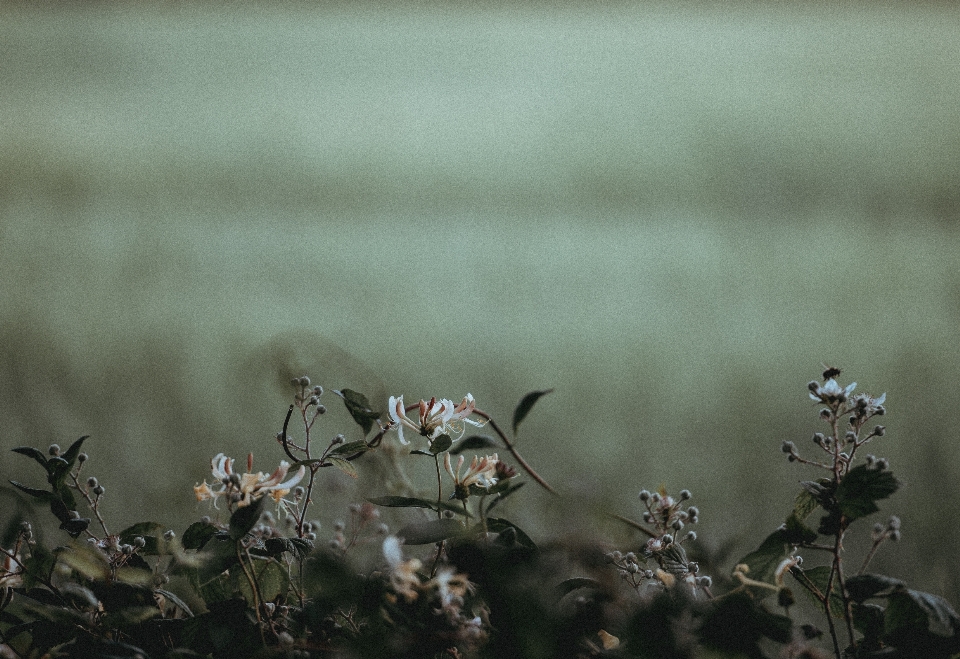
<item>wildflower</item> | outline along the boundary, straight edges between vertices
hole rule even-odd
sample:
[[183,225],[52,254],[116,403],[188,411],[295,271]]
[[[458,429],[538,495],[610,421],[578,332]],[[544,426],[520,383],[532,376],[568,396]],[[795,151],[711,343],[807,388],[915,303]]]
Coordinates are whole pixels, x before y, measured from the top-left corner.
[[402,437],[404,426],[431,441],[442,434],[448,434],[455,441],[464,435],[465,422],[478,427],[484,426],[484,422],[478,422],[468,418],[477,409],[473,397],[469,392],[457,406],[450,400],[432,398],[428,401],[420,400],[419,405],[419,418],[416,423],[407,416],[402,396],[389,398],[389,414],[393,424],[397,429],[400,442],[405,445],[410,443]]
[[822,385],[814,381],[809,383],[808,387],[810,391],[809,395],[812,400],[822,402],[826,404],[846,401],[849,396],[856,387],[857,383],[853,382],[842,389],[835,379],[829,378]]
[[883,415],[885,412],[883,405],[885,401],[886,393],[882,394],[877,398],[865,393],[855,395],[851,402],[857,416],[864,418],[876,415]]
[[398,595],[403,596],[408,603],[412,602],[417,599],[420,580],[417,572],[422,566],[422,562],[416,559],[403,560],[399,538],[391,535],[386,538],[383,543],[383,552],[390,569],[389,578],[391,589]]
[[[238,508],[248,505],[265,494],[269,494],[278,504],[305,475],[305,467],[301,465],[297,472],[287,480],[283,480],[287,476],[290,464],[284,460],[269,476],[261,472],[238,474],[233,469],[234,460],[220,453],[211,461],[211,469],[214,479],[223,485],[221,489],[215,490],[205,482],[193,487],[197,501],[212,499],[215,506],[218,496],[226,494],[236,494]],[[248,468],[252,470],[252,456],[248,461]]]
[[436,588],[442,609],[458,608],[468,592],[474,592],[474,586],[467,579],[466,575],[457,572],[450,566],[444,566],[439,569],[435,577],[425,585],[425,588]]
[[453,479],[455,484],[454,498],[466,499],[469,494],[469,487],[474,486],[486,489],[497,483],[496,467],[499,461],[497,454],[483,457],[475,456],[463,477],[459,475],[464,462],[464,456],[459,456],[455,472],[452,466],[450,454],[445,453],[444,464],[447,471]]

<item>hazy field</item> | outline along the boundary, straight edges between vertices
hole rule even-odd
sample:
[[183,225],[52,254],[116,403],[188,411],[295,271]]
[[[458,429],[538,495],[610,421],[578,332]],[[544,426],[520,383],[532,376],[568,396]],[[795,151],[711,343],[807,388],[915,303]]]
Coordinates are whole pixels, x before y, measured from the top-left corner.
[[[787,465],[778,447],[784,438],[806,448],[816,412],[804,389],[825,362],[844,367],[868,392],[888,392],[888,436],[871,450],[888,458],[907,486],[883,507],[904,517],[904,540],[876,563],[958,603],[960,580],[951,551],[960,545],[960,411],[960,113],[960,14],[946,9],[751,7],[737,10],[628,7],[575,10],[532,5],[514,9],[249,7],[222,13],[171,7],[45,11],[0,8],[0,448],[66,442],[88,433],[93,470],[107,486],[106,514],[119,527],[147,516],[180,528],[197,514],[190,487],[206,476],[212,454],[254,451],[263,470],[281,458],[274,441],[289,400],[281,383],[305,372],[328,388],[357,388],[384,402],[387,395],[460,397],[467,391],[507,425],[515,402],[528,390],[555,386],[522,428],[520,449],[559,489],[630,515],[640,487],[691,488],[702,509],[701,537],[714,544],[737,539],[735,555],[750,549],[790,511],[796,481],[816,474]],[[530,487],[527,497],[548,520],[538,537],[556,533],[566,509]],[[343,515],[343,501],[358,497],[347,477],[327,473],[338,502],[320,516],[327,522]],[[41,477],[9,452],[0,460],[0,476],[39,484]],[[332,413],[324,436],[351,428],[328,393]]]

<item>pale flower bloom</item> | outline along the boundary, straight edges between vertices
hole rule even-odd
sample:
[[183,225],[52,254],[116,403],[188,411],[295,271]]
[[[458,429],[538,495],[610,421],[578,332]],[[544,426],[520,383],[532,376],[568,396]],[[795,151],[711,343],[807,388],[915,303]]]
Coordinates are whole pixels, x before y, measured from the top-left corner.
[[389,579],[391,588],[396,594],[404,597],[408,603],[416,600],[420,586],[420,580],[417,572],[422,566],[422,562],[416,559],[403,560],[399,539],[395,536],[388,536],[383,542],[383,552],[389,567]]
[[284,460],[271,474],[266,475],[261,472],[238,474],[233,469],[234,460],[220,453],[211,460],[211,470],[214,480],[214,486],[220,484],[222,489],[214,490],[205,481],[193,488],[198,501],[212,499],[215,506],[218,496],[234,492],[240,496],[236,506],[241,507],[248,505],[265,494],[271,496],[278,504],[305,475],[305,467],[301,465],[297,472],[291,477],[284,481],[287,476],[290,464]]
[[422,399],[419,403],[419,417],[416,422],[407,416],[402,396],[398,397],[390,396],[388,403],[388,411],[393,424],[397,429],[400,442],[405,445],[410,443],[403,436],[404,426],[431,441],[442,434],[448,434],[455,441],[464,435],[466,422],[480,428],[486,423],[472,420],[468,417],[475,412],[476,406],[473,396],[468,393],[459,404],[455,405],[451,400],[431,398],[429,402]]
[[812,400],[828,403],[835,401],[841,401],[846,400],[856,387],[858,383],[854,382],[843,388],[837,383],[835,379],[830,378],[821,385],[817,385],[814,389],[814,383],[810,383],[811,391],[809,395]]
[[457,573],[451,566],[445,566],[438,569],[436,576],[426,584],[424,588],[436,588],[439,600],[443,609],[459,607],[467,593],[474,591],[474,586],[468,580],[465,574]]
[[472,485],[487,488],[497,483],[496,470],[499,455],[486,456],[482,458],[475,456],[461,479],[460,472],[464,462],[464,456],[460,455],[457,462],[456,470],[453,469],[449,452],[444,456],[444,464],[447,471],[453,479],[458,490],[468,488]]

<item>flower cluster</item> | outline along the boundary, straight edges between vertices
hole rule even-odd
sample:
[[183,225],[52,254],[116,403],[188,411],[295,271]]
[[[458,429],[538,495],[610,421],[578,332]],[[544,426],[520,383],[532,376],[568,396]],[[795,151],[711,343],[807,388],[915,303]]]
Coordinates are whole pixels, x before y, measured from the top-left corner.
[[464,456],[459,456],[455,471],[453,468],[450,453],[446,452],[444,459],[444,467],[454,481],[455,487],[453,498],[464,500],[469,496],[471,487],[478,487],[485,490],[497,483],[498,479],[497,467],[499,463],[497,454],[483,457],[475,456],[472,460],[465,474],[461,477],[460,473],[465,461]]
[[449,435],[454,442],[464,434],[466,422],[479,428],[486,424],[469,418],[477,409],[473,396],[468,393],[459,404],[455,405],[451,400],[431,398],[429,401],[419,400],[419,417],[416,422],[407,416],[402,396],[398,397],[390,396],[388,404],[392,426],[397,428],[399,441],[405,445],[410,443],[404,439],[403,432],[404,426],[431,441],[444,434]]
[[214,489],[205,481],[193,487],[197,501],[213,500],[215,506],[219,496],[225,496],[230,504],[239,507],[247,506],[262,496],[269,495],[278,503],[299,483],[305,474],[305,467],[301,466],[293,476],[284,481],[288,474],[290,464],[284,460],[269,476],[261,472],[252,473],[252,455],[248,456],[248,472],[243,474],[236,473],[233,466],[234,460],[220,453],[211,460],[211,469],[214,480],[213,487],[220,485],[220,489]]

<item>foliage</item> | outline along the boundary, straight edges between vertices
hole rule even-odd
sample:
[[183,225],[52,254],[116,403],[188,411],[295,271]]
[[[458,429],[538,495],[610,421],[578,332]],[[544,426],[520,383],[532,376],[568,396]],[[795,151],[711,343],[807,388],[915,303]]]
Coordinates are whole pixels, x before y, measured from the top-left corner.
[[[836,658],[960,656],[960,618],[943,598],[913,590],[896,578],[866,572],[872,558],[883,543],[899,539],[901,522],[895,517],[872,527],[873,544],[856,575],[847,568],[842,543],[854,523],[869,516],[901,486],[882,457],[856,455],[865,444],[886,434],[883,426],[868,427],[868,421],[885,413],[884,396],[852,395],[856,384],[840,387],[837,369],[828,368],[808,389],[829,432],[813,434],[821,460],[804,458],[790,440],[781,446],[790,461],[822,470],[821,478],[804,481],[786,520],[733,568],[732,577],[721,589],[693,558],[699,514],[690,491],[640,490],[641,519],[610,513],[638,535],[630,551],[611,550],[602,539],[588,544],[534,539],[508,517],[527,476],[551,494],[558,492],[520,456],[512,438],[467,394],[460,403],[436,398],[405,406],[402,397],[391,397],[384,416],[361,393],[347,389],[336,391],[366,439],[348,443],[342,434],[319,446],[313,426],[324,415],[323,390],[304,376],[293,381],[294,396],[276,440],[286,457],[271,474],[254,471],[252,453],[242,474],[222,452],[211,460],[212,481],[193,486],[198,502],[225,507],[230,517],[222,523],[205,516],[177,530],[148,520],[111,534],[103,514],[104,486],[83,472],[90,459],[78,438],[68,449],[19,447],[12,450],[42,466],[48,488],[11,482],[24,499],[48,506],[66,537],[53,549],[40,542],[28,517],[36,511],[26,504],[0,536],[0,651],[11,657],[531,657],[623,657],[681,659],[706,656],[750,657],[825,657],[824,644]],[[329,544],[318,543],[319,524],[308,519],[321,470],[331,466],[357,479],[356,461],[376,451],[391,454],[398,473],[409,460],[431,460],[437,476],[431,493],[385,484],[386,492],[351,507],[351,523],[338,525]],[[794,589],[807,593],[823,613],[827,634],[796,618]],[[549,389],[525,395],[512,415],[512,436],[539,400]],[[379,520],[381,508],[403,508],[409,517],[395,532]],[[366,565],[353,549],[374,539],[383,553]],[[493,434],[464,437],[466,425],[489,426]],[[801,558],[801,553],[825,557],[819,566]],[[399,455],[393,431],[401,445],[420,444]],[[466,451],[499,451],[466,459]],[[294,418],[302,436],[289,433]]]

